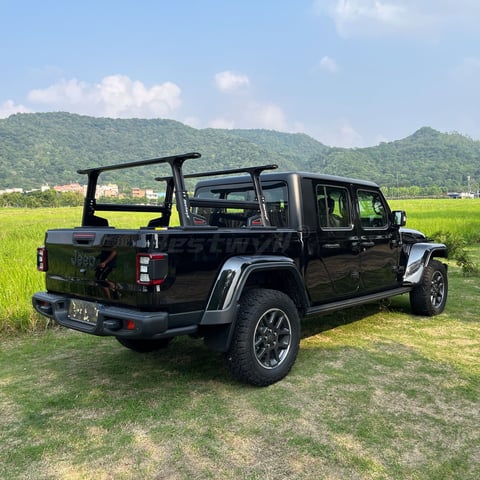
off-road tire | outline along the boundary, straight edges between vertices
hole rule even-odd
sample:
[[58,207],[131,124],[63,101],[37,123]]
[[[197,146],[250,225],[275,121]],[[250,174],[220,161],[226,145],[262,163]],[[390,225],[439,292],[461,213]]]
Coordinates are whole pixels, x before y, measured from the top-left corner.
[[146,353],[166,348],[172,339],[173,338],[159,339],[155,340],[143,339],[132,339],[128,338],[116,337],[117,341],[122,345],[127,348],[133,351],[140,353]]
[[270,385],[284,378],[290,371],[298,354],[300,338],[300,321],[297,309],[290,297],[280,291],[267,289],[252,289],[245,292],[241,298],[232,340],[225,357],[227,367],[233,376],[240,381],[257,386],[265,386]]
[[446,267],[440,262],[436,260],[431,260],[424,271],[420,282],[410,293],[410,301],[412,312],[418,315],[432,316],[437,315],[443,312],[447,300],[448,292],[448,281]]

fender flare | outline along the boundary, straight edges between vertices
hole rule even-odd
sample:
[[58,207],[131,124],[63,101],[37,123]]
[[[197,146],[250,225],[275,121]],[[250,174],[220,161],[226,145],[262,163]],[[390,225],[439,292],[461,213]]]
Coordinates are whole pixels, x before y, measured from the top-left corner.
[[439,243],[417,243],[412,245],[409,255],[403,280],[404,285],[412,286],[418,284],[422,277],[424,271],[429,262],[432,257],[440,257],[447,258],[447,249],[446,245]]
[[205,336],[205,343],[211,348],[218,351],[226,351],[230,344],[237,316],[239,300],[249,276],[253,273],[264,270],[287,271],[291,274],[299,294],[301,303],[305,308],[309,304],[308,295],[305,289],[301,275],[292,259],[285,256],[261,255],[257,256],[237,256],[229,258],[223,265],[218,274],[199,326],[209,328],[210,334]]

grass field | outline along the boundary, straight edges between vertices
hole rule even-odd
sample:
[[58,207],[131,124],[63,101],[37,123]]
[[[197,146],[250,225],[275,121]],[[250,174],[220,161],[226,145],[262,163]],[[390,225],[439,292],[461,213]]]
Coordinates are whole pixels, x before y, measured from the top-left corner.
[[[44,275],[36,270],[36,248],[43,244],[45,231],[50,228],[74,227],[81,224],[82,207],[67,208],[18,209],[0,208],[0,287],[0,333],[11,333],[17,331],[29,331],[41,329],[46,325],[46,320],[32,311],[31,296],[34,292],[44,290]],[[136,214],[134,220],[131,215],[113,212],[109,216],[116,219],[115,225],[119,227],[139,226],[145,225],[152,214]]]
[[[50,479],[354,479],[477,480],[480,476],[480,324],[478,316],[479,281],[465,276],[453,265],[450,275],[450,299],[446,311],[438,317],[426,318],[410,316],[407,297],[395,298],[390,304],[372,305],[304,321],[300,355],[289,377],[268,388],[254,388],[235,383],[223,369],[221,357],[205,349],[201,341],[188,338],[175,339],[167,350],[141,356],[123,348],[113,339],[95,337],[60,329],[2,340],[0,356],[0,479]],[[472,251],[478,257],[480,248]]]
[[[36,248],[42,244],[46,229],[77,226],[81,223],[82,208],[77,208],[25,209],[0,209],[0,296],[0,334],[41,329],[45,326],[45,319],[33,312],[30,301],[33,292],[44,289],[44,276],[36,270]],[[406,210],[408,214],[407,226],[421,230],[430,235],[440,231],[449,232],[464,239],[469,244],[480,243],[480,200],[452,200],[395,200],[390,202],[393,208]],[[116,216],[115,226],[136,227],[146,223],[151,214],[144,214],[145,221],[136,214],[135,218],[124,214],[110,213],[111,217]]]
[[417,229],[431,235],[437,232],[448,232],[462,237],[467,244],[480,243],[480,199],[407,199],[405,200],[394,200],[388,201],[393,209],[401,209],[407,211],[407,227]]
[[[479,277],[465,277],[454,262],[450,262],[450,294],[446,311],[438,317],[426,318],[409,315],[408,297],[395,298],[390,303],[375,304],[305,321],[299,357],[289,377],[268,388],[254,388],[235,383],[222,366],[222,357],[207,350],[200,341],[182,337],[174,340],[167,350],[141,356],[121,347],[114,339],[93,337],[63,329],[41,329],[46,323],[31,314],[30,293],[43,288],[43,277],[35,271],[35,250],[47,227],[78,225],[81,209],[1,210],[1,318],[3,326],[0,343],[0,479],[60,480],[67,479],[342,479],[477,480],[480,476],[480,364]],[[431,233],[441,230],[463,235],[466,217],[479,228],[478,202],[450,201],[448,215],[444,215],[439,203],[433,205],[430,216],[421,219],[429,204],[399,202],[395,207],[409,210],[409,226]],[[480,245],[467,246],[474,261],[480,263]],[[9,335],[22,329],[32,331],[27,335]]]

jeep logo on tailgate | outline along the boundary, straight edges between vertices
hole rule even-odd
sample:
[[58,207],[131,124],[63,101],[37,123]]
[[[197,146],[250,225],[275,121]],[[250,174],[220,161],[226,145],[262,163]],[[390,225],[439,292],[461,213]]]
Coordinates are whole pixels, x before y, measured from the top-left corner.
[[74,254],[71,258],[71,261],[72,265],[81,267],[85,267],[94,268],[95,266],[96,256],[92,255],[83,254],[77,250],[76,251],[75,249]]

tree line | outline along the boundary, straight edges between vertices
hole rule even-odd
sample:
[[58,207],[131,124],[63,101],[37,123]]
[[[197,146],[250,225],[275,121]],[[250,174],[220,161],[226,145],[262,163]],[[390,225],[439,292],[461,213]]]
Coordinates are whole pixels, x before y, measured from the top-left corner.
[[47,190],[43,192],[37,191],[26,193],[21,193],[17,192],[13,193],[6,193],[0,196],[0,207],[9,208],[30,208],[53,207],[73,207],[83,205],[84,197],[80,193],[66,192],[60,193],[53,190]]

